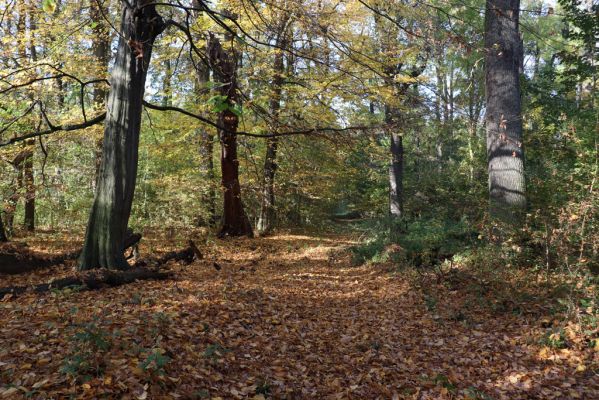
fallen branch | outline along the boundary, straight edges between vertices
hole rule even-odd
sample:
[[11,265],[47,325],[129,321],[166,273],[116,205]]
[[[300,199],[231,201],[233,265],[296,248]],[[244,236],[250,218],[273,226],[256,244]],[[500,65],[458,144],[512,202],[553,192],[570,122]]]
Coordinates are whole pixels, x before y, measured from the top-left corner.
[[155,267],[159,267],[171,261],[178,262],[182,262],[186,265],[190,264],[197,258],[202,260],[203,256],[193,241],[189,240],[188,247],[182,250],[169,252],[162,256],[158,258],[147,259],[142,259],[135,263],[135,267],[144,267],[148,266]]

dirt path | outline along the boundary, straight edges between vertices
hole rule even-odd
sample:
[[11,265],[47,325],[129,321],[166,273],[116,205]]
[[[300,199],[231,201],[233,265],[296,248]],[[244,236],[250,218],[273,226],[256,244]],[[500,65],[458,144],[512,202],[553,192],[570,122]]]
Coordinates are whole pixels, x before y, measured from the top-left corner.
[[[382,267],[351,267],[341,250],[350,243],[343,237],[280,236],[274,238],[218,242],[206,245],[206,259],[184,268],[176,266],[178,280],[163,282],[140,282],[123,287],[91,292],[61,292],[44,296],[28,295],[0,303],[0,398],[65,398],[200,399],[204,398],[343,399],[446,399],[455,398],[502,399],[599,398],[599,382],[591,370],[580,371],[581,355],[563,353],[559,349],[545,355],[534,339],[541,329],[538,316],[512,316],[459,320],[440,316],[406,280]],[[36,281],[35,276],[26,276],[23,281]]]

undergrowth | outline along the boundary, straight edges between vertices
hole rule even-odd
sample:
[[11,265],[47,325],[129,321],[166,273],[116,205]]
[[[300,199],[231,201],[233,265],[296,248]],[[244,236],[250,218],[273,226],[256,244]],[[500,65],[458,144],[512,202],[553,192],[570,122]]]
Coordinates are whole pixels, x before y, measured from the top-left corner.
[[[599,279],[590,270],[588,257],[577,263],[572,256],[576,249],[566,249],[564,242],[542,240],[542,234],[529,224],[516,231],[504,231],[500,241],[489,231],[475,232],[468,228],[469,224],[464,220],[455,221],[438,218],[390,223],[388,219],[374,220],[362,226],[362,243],[351,248],[354,265],[375,264],[387,266],[389,271],[400,274],[421,291],[423,304],[436,320],[456,321],[466,324],[476,323],[483,314],[534,315],[540,317],[545,331],[534,340],[538,345],[553,349],[563,349],[573,347],[599,349]],[[559,243],[552,248],[551,243]]]

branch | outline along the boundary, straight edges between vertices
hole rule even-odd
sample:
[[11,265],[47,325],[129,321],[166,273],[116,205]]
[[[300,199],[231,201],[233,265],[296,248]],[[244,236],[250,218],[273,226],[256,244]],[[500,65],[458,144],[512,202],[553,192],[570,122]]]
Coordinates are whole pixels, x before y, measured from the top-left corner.
[[51,126],[47,130],[31,133],[0,142],[0,147],[4,147],[9,145],[27,140],[33,138],[45,136],[58,131],[72,131],[86,128],[103,122],[106,117],[106,113],[102,113],[96,117],[85,122],[76,124],[68,125]]
[[208,124],[220,130],[225,132],[242,136],[261,138],[270,138],[297,135],[307,135],[330,132],[342,132],[378,129],[382,126],[352,126],[343,128],[329,127],[318,127],[299,130],[276,132],[269,134],[259,134],[242,131],[233,132],[228,130],[224,127],[206,118],[183,109],[171,106],[161,106],[150,103],[144,100],[143,105],[148,108],[160,111],[173,111],[178,112]]

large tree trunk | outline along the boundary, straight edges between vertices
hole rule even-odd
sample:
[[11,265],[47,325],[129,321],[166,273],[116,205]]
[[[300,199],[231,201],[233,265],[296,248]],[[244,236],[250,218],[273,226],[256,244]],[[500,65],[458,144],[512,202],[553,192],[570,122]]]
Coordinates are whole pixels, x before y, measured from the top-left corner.
[[223,196],[224,200],[222,225],[219,232],[218,237],[233,236],[253,236],[252,228],[243,206],[239,178],[239,163],[237,155],[237,139],[238,117],[234,111],[239,102],[237,89],[236,74],[236,57],[233,51],[225,51],[216,37],[211,36],[208,45],[208,49],[211,66],[214,73],[214,80],[220,84],[219,93],[225,97],[226,109],[219,113],[218,124],[223,128],[218,130],[221,144],[221,163]]
[[399,111],[389,106],[385,106],[385,119],[388,129],[390,129],[390,150],[391,158],[389,166],[389,213],[392,218],[401,218],[403,214],[404,203],[403,188],[404,150],[403,145],[403,136],[398,132],[399,126],[398,120],[399,116]]
[[163,20],[149,0],[135,0],[129,2],[132,7],[125,7],[122,14],[121,29],[116,59],[111,76],[111,83],[103,144],[103,153],[96,193],[90,216],[83,250],[79,262],[79,269],[84,270],[101,267],[115,269],[128,267],[122,249],[130,215],[135,188],[138,159],[138,151],[142,106],[146,78],[154,40],[161,33],[165,26]]
[[524,167],[524,154],[522,144],[522,129],[519,72],[523,49],[518,27],[520,0],[487,0],[485,18],[485,46],[486,92],[486,119],[490,206],[490,212],[492,216],[513,225],[520,223],[526,206]]
[[[278,145],[278,137],[273,137],[268,139],[263,172],[263,184],[261,198],[261,205],[260,214],[257,226],[258,231],[263,235],[270,233],[273,227],[276,218],[275,205],[274,178],[278,167],[276,160]],[[281,103],[284,67],[284,55],[282,50],[276,50],[274,62],[274,66],[273,93],[269,103],[270,112],[275,122],[278,122],[278,116],[280,109]],[[285,20],[281,25],[281,30],[278,34],[277,42],[278,48],[285,48],[284,31],[286,24]]]

